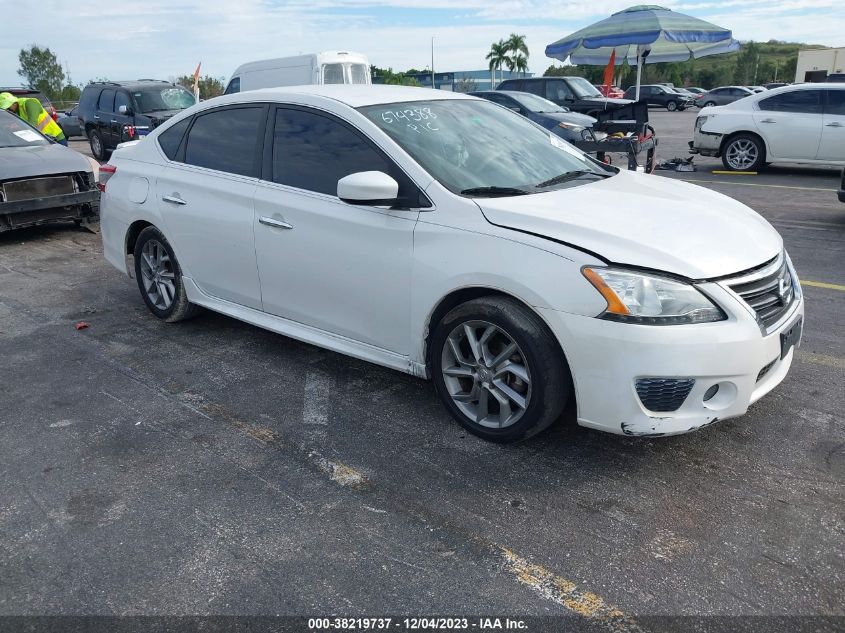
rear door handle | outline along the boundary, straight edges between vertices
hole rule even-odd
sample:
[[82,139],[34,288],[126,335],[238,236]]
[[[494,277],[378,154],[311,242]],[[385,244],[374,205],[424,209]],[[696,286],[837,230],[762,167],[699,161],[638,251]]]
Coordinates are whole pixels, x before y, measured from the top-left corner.
[[188,203],[182,199],[177,196],[163,196],[162,199],[165,203],[166,202],[179,205],[185,205]]
[[843,127],[843,124],[838,122],[832,122],[825,125],[828,127]]
[[776,120],[772,119],[764,119],[759,122],[763,123],[776,123]]
[[259,223],[276,228],[287,229],[292,229],[293,227],[291,224],[283,220],[278,219],[264,216],[259,218]]

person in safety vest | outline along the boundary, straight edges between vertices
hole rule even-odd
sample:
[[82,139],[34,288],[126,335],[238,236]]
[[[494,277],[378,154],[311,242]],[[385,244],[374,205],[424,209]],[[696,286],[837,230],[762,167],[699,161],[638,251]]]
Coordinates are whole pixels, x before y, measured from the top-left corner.
[[18,98],[7,92],[1,92],[0,97],[0,109],[6,110],[16,115],[43,134],[61,144],[67,147],[67,142],[61,128],[51,117],[36,98]]

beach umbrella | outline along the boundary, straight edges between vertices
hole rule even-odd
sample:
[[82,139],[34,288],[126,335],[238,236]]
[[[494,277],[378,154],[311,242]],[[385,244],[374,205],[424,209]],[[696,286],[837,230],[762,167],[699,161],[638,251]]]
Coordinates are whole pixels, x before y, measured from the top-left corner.
[[575,64],[604,65],[609,62],[612,52],[616,52],[616,64],[621,64],[626,59],[629,64],[637,66],[636,99],[639,100],[642,63],[675,62],[739,50],[739,42],[733,39],[731,31],[702,20],[655,5],[638,5],[620,11],[607,18],[548,45],[545,50],[546,56]]

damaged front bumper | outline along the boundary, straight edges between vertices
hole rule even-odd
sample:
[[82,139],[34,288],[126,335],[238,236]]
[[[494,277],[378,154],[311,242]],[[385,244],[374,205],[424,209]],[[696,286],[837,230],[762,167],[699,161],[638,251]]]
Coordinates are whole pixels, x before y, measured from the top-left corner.
[[100,192],[96,189],[58,195],[4,202],[0,202],[0,232],[55,221],[69,220],[80,221],[91,221],[96,220],[99,214],[99,206]]

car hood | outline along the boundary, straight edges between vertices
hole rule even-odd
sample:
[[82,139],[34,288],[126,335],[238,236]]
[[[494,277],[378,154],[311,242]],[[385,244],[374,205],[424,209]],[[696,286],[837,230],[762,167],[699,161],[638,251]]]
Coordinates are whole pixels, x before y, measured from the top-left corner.
[[620,106],[625,105],[629,105],[635,101],[622,98],[589,97],[581,98],[581,101],[592,102],[598,104],[618,105]]
[[140,115],[148,118],[152,120],[156,120],[163,121],[168,119],[177,114],[181,113],[184,110],[180,109],[175,109],[173,110],[164,110],[148,112],[143,112],[139,113]]
[[91,164],[84,156],[73,150],[58,144],[50,144],[25,147],[6,147],[0,148],[0,177],[5,180],[52,174],[74,172],[92,172]]
[[676,274],[692,279],[704,279],[733,274],[759,265],[775,257],[783,248],[781,237],[767,221],[742,203],[708,189],[664,177],[623,171],[610,178],[545,193],[514,197],[475,199],[489,223],[526,232],[570,244],[596,254],[613,263],[648,268]]
[[536,115],[559,121],[586,127],[592,127],[597,121],[595,118],[587,115],[571,112],[567,113],[559,112],[541,112]]

